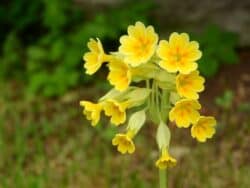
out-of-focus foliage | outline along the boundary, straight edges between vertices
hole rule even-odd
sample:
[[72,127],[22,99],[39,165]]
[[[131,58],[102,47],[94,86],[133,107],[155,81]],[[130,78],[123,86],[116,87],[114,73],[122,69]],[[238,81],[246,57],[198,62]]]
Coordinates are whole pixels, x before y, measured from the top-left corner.
[[217,97],[215,100],[216,105],[223,109],[224,110],[228,110],[232,107],[233,97],[234,99],[234,94],[232,90],[225,90],[223,94],[222,95]]
[[13,31],[18,32],[23,41],[27,42],[27,41],[32,41],[34,36],[38,37],[38,35],[41,31],[41,24],[40,26],[41,18],[41,12],[44,8],[43,1],[41,0],[32,1],[28,0],[13,0],[9,1],[7,0],[3,0],[2,2],[1,0],[0,11],[0,22],[1,26],[0,35],[0,47],[2,47],[2,45],[8,33],[9,35],[10,31]]
[[20,63],[20,59],[21,60],[23,56],[22,45],[17,37],[15,32],[12,32],[7,36],[5,41],[3,45],[2,46],[2,55],[0,61],[0,77],[1,79],[6,77],[16,77],[16,78],[20,76],[19,73],[21,72],[18,72],[24,68],[22,63]]
[[237,54],[235,50],[238,40],[238,36],[235,33],[224,31],[222,29],[215,25],[209,25],[201,34],[196,37],[199,42],[201,46],[201,49],[203,53],[201,60],[199,60],[199,69],[201,73],[205,76],[210,77],[216,74],[222,64],[234,64],[238,62],[238,58]]
[[[1,31],[0,46],[3,49],[0,55],[0,73],[1,79],[17,79],[25,84],[27,88],[26,90],[28,94],[34,94],[39,93],[45,96],[58,96],[64,94],[68,89],[73,87],[80,83],[80,79],[82,66],[81,58],[83,53],[86,49],[85,45],[90,37],[98,37],[107,42],[111,41],[119,36],[126,29],[127,25],[134,23],[137,20],[147,22],[149,9],[153,6],[150,2],[136,5],[131,3],[124,5],[119,9],[113,9],[103,12],[97,13],[93,19],[89,20],[85,19],[83,11],[78,8],[71,0],[39,0],[35,1],[27,0],[14,0],[0,6],[0,25],[7,26]],[[87,83],[90,78],[86,76],[82,79],[83,83]]]
[[[154,144],[151,140],[154,129],[144,129],[147,136],[137,135],[138,150],[133,157],[119,155],[110,144],[110,139],[114,137],[118,129],[112,125],[107,128],[108,122],[104,119],[99,126],[94,129],[90,126],[79,116],[81,110],[75,107],[75,101],[80,101],[78,92],[69,103],[64,103],[59,100],[50,100],[38,98],[34,101],[21,98],[17,100],[10,100],[16,95],[11,88],[3,86],[0,81],[0,100],[0,146],[1,150],[0,161],[1,176],[0,177],[0,188],[44,188],[57,187],[61,188],[76,187],[90,188],[103,187],[153,188],[158,187],[158,169],[151,165],[157,154]],[[250,172],[249,157],[249,140],[250,126],[249,111],[245,112],[245,117],[241,123],[243,117],[238,115],[237,107],[228,112],[228,118],[227,124],[220,124],[214,141],[208,142],[206,146],[202,144],[195,144],[191,138],[185,143],[192,148],[176,146],[171,150],[180,156],[181,164],[168,173],[169,187],[174,188],[186,187],[201,188],[227,188],[229,184],[233,187],[246,188],[250,187],[249,176]],[[177,137],[174,143],[183,144],[183,139],[186,135],[184,131],[176,131]],[[96,87],[89,94],[89,98],[100,92]],[[182,169],[190,169],[188,174]],[[221,123],[221,115],[217,116]],[[84,88],[80,93],[84,94]]]
[[[116,44],[113,40],[126,30],[127,26],[139,20],[147,24],[153,5],[152,1],[144,1],[136,4],[129,0],[118,8],[99,12],[91,19],[87,19],[83,10],[82,10],[70,0],[38,0],[34,1],[28,0],[14,0],[3,2],[0,6],[0,23],[1,27],[0,34],[0,79],[10,80],[17,80],[26,86],[27,94],[31,95],[39,93],[44,96],[58,96],[62,95],[69,89],[76,86],[81,83],[86,84],[94,79],[83,74],[82,61],[81,57],[86,49],[86,44],[90,37],[94,37],[98,36],[107,46],[111,48]],[[235,47],[237,43],[237,37],[235,34],[223,31],[216,26],[210,26],[195,38],[200,44],[203,52],[203,56],[199,63],[199,68],[202,74],[209,77],[214,75],[222,64],[232,64],[237,62],[237,56],[235,52]]]

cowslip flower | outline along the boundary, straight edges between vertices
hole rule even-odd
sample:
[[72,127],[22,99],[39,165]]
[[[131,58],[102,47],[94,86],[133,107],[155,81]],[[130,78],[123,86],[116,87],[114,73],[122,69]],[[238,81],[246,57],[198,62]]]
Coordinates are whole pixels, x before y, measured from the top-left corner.
[[[160,169],[160,178],[164,178],[164,169],[175,166],[178,161],[169,154],[170,142],[172,137],[170,128],[166,123],[169,121],[175,122],[176,126],[186,128],[192,125],[191,132],[191,136],[200,142],[204,142],[215,134],[215,126],[216,122],[213,117],[200,116],[201,105],[198,101],[200,92],[204,91],[204,85],[205,79],[199,75],[198,67],[196,62],[202,55],[197,41],[190,41],[188,34],[184,33],[172,33],[167,41],[162,39],[158,45],[158,35],[152,26],[146,26],[140,22],[136,22],[135,24],[128,27],[127,34],[120,38],[120,45],[118,50],[110,53],[109,55],[105,54],[99,39],[95,40],[91,39],[88,45],[90,51],[84,55],[86,74],[94,74],[101,66],[104,62],[108,63],[109,72],[107,78],[113,88],[98,100],[98,105],[87,101],[82,101],[81,104],[85,108],[84,113],[93,126],[97,124],[100,118],[100,114],[103,110],[105,115],[110,118],[110,122],[116,126],[126,124],[126,132],[117,134],[112,140],[112,144],[117,147],[118,151],[123,154],[129,153],[130,154],[135,151],[135,145],[133,140],[148,118],[152,123],[157,124],[156,140],[160,155],[154,164]],[[137,82],[137,86],[133,85]]]
[[100,114],[102,110],[102,106],[99,104],[95,104],[91,102],[87,101],[80,101],[80,105],[84,107],[83,115],[84,114],[86,116],[87,120],[90,120],[92,126],[96,126],[100,119]]
[[184,33],[179,34],[175,32],[170,35],[169,40],[169,41],[164,40],[160,41],[157,53],[161,60],[159,64],[161,67],[169,72],[174,73],[178,71],[183,74],[188,74],[196,69],[197,69],[198,65],[195,61],[196,61],[201,58],[202,53],[199,49],[199,44],[195,41],[189,41],[189,37],[188,34]]
[[136,24],[134,25],[130,25],[128,28],[128,35],[125,35],[120,38],[120,42],[121,44],[119,48],[119,52],[123,54],[125,57],[124,61],[134,67],[145,63],[152,57],[155,52],[155,50],[158,40],[158,36],[155,32],[153,27],[151,26],[145,27],[145,25],[141,22],[136,22]]
[[132,114],[130,118],[128,123],[127,130],[126,134],[116,134],[112,141],[112,145],[117,146],[117,150],[123,154],[128,153],[130,154],[134,152],[135,150],[135,146],[132,140],[141,128],[145,122],[146,118],[146,115],[144,110],[140,110],[142,111],[138,111]]
[[215,128],[216,122],[215,118],[210,116],[206,117],[205,116],[201,116],[197,122],[192,126],[191,131],[191,135],[192,137],[197,139],[200,142],[205,142],[208,138],[212,138],[212,137],[215,133]]
[[103,47],[101,42],[97,37],[97,40],[95,40],[91,38],[87,45],[90,51],[84,54],[83,59],[85,62],[84,67],[86,70],[86,74],[92,75],[93,74],[98,70],[105,61],[107,61],[108,57],[108,55],[106,55],[103,49]]
[[132,75],[131,74],[131,70],[129,66],[124,62],[121,60],[117,58],[112,58],[109,63],[108,66],[110,71],[108,75],[108,79],[112,86],[113,84],[115,88],[116,89],[120,91],[123,91],[128,88],[129,84],[130,84]]
[[201,76],[199,76],[199,71],[194,71],[189,74],[181,74],[177,75],[176,80],[176,87],[178,94],[182,97],[184,97],[190,99],[198,99],[199,97],[198,92],[200,92],[204,90],[204,85],[205,79]]
[[161,157],[156,161],[155,165],[160,169],[163,169],[170,168],[175,166],[177,162],[176,159],[171,156],[170,155],[167,149],[165,147],[163,150],[162,148]]
[[199,119],[200,115],[198,111],[201,107],[200,103],[196,100],[186,99],[181,99],[181,100],[176,102],[174,107],[170,110],[169,115],[170,122],[171,121],[175,121],[177,126],[177,127],[182,128],[180,127],[188,128],[192,122],[193,123],[194,123]]
[[112,141],[112,145],[117,146],[117,150],[123,154],[128,153],[130,154],[134,152],[135,150],[135,146],[132,139],[134,137],[134,133],[133,131],[129,131],[125,134],[116,134],[116,136],[114,137]]
[[113,99],[107,99],[107,100],[103,102],[103,108],[106,116],[110,116],[111,118],[110,120],[112,124],[113,124],[117,126],[125,122],[126,120],[126,110],[128,106],[128,103],[126,102],[119,102]]

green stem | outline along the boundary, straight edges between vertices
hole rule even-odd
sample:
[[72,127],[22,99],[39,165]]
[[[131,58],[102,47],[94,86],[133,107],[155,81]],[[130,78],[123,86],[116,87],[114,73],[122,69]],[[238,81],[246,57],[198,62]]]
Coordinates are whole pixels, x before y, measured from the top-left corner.
[[146,87],[147,89],[151,89],[151,93],[150,96],[147,101],[147,109],[150,108],[151,104],[151,100],[152,90],[150,87],[150,80],[146,80]]
[[150,89],[150,80],[146,80],[146,88],[149,89]]
[[157,112],[160,117],[160,112],[159,107],[160,109],[159,96],[159,92],[158,87],[156,82],[154,82],[155,97],[155,99],[157,108]]
[[158,111],[157,113],[158,109],[156,108],[158,108],[156,99],[157,95],[156,97],[156,91],[155,86],[156,88],[155,82],[153,79],[152,83],[152,87],[151,85],[152,89],[151,96],[150,108],[150,112],[151,118],[154,123],[158,124],[159,120]]
[[160,188],[167,188],[168,187],[167,184],[167,174],[166,169],[159,169],[159,182]]
[[161,111],[162,119],[165,123],[166,122],[168,118],[169,108],[169,104],[170,106],[169,101],[170,94],[169,91],[163,90],[162,93],[163,93],[162,96]]
[[161,123],[160,122],[162,119],[161,115],[161,111],[160,106],[161,108],[160,101],[160,94],[158,86],[156,81],[154,81],[153,84],[154,84],[153,87],[155,89],[153,89],[155,92],[155,96],[154,98],[156,106],[155,104],[155,110],[157,114],[156,115],[157,119],[157,123]]

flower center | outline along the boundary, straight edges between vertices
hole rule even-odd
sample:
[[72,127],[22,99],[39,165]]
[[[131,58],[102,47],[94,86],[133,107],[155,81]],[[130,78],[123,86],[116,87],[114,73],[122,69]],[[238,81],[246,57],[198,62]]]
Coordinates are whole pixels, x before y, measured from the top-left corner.
[[131,144],[130,145],[130,141],[124,138],[125,139],[121,140],[121,145],[122,145],[127,148],[129,148]]
[[193,85],[192,80],[187,77],[188,76],[183,76],[182,80],[181,78],[179,84],[181,85],[179,86],[186,87],[191,87]]
[[140,56],[146,53],[148,53],[149,49],[149,41],[143,38],[139,38],[141,39],[138,39],[137,44],[135,46],[135,52],[136,50],[139,56],[140,54]]
[[176,61],[179,62],[181,61],[182,57],[179,53],[176,53],[175,58]]

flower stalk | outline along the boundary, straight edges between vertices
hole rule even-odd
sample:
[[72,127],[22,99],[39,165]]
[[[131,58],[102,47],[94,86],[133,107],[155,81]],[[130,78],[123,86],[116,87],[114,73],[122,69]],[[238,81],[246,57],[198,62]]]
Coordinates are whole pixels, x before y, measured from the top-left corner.
[[167,182],[167,170],[165,169],[159,169],[159,187],[162,188],[167,188],[168,187]]

